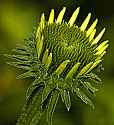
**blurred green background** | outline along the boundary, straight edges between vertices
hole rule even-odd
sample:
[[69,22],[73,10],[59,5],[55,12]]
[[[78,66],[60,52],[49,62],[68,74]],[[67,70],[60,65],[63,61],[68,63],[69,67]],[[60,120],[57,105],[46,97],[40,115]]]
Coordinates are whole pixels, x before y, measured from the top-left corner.
[[0,0],[0,125],[15,125],[17,117],[17,113],[19,113],[20,109],[24,102],[24,97],[27,86],[30,81],[28,80],[16,80],[16,76],[20,71],[16,69],[5,64],[6,61],[9,61],[2,54],[7,53],[13,48],[15,48],[16,44],[21,43],[23,44],[23,39],[29,37],[33,31],[33,29],[38,21],[40,20],[40,14],[44,11],[47,19],[51,8],[55,8],[56,16],[62,8],[63,6],[67,6],[67,11],[65,15],[66,20],[68,20],[73,12],[76,8],[76,7],[80,6],[81,8],[80,14],[78,19],[79,25],[80,25],[89,12],[92,12],[92,17],[91,22],[98,16],[99,22],[97,29],[99,32],[105,26],[107,30],[103,38],[104,39],[110,39],[110,45],[107,53],[104,58],[104,62],[103,64],[105,69],[104,72],[101,72],[103,81],[103,86],[98,93],[94,101],[96,109],[93,110],[88,106],[82,103],[79,99],[72,97],[72,106],[70,112],[67,112],[64,105],[60,102],[57,107],[54,117],[54,121],[53,125],[114,125],[114,57],[113,59],[114,53],[114,13],[113,0],[56,0]]

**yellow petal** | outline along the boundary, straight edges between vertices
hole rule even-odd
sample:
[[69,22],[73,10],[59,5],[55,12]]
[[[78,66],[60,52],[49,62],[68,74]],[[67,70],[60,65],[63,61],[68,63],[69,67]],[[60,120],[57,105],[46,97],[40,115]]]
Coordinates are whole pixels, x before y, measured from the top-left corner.
[[43,45],[43,40],[44,39],[43,35],[41,39],[39,39],[39,36],[37,40],[37,44],[36,47],[37,45],[37,49],[38,59],[39,59],[41,54]]
[[36,40],[37,38],[40,34],[40,26],[38,26],[36,34]]
[[94,29],[89,38],[89,41],[92,41],[95,35],[96,31],[96,29]]
[[92,45],[97,44],[102,37],[105,31],[105,27],[98,35],[92,43]]
[[52,9],[50,13],[50,14],[49,18],[48,23],[51,24],[54,22],[54,9]]
[[45,64],[48,69],[50,65],[51,65],[52,59],[52,54],[51,52],[47,59],[46,64]]
[[55,74],[59,75],[63,72],[67,65],[70,61],[68,60],[66,60],[62,62],[58,67],[55,72]]
[[110,41],[108,40],[107,40],[103,42],[95,49],[98,50],[102,49],[102,47],[103,47]]
[[39,32],[42,32],[43,28],[44,30],[45,24],[45,19],[44,12],[41,16],[41,20],[36,33],[36,39],[39,35]]
[[77,77],[78,77],[85,74],[93,64],[93,62],[90,62],[90,63],[83,67],[81,71],[78,73]]
[[98,20],[97,18],[87,31],[86,36],[88,37],[93,31],[97,24]]
[[91,17],[91,13],[90,12],[82,24],[80,28],[81,31],[84,31],[86,28],[89,22]]
[[80,7],[78,7],[74,12],[71,17],[68,23],[71,27],[74,23],[79,13]]
[[93,64],[86,73],[87,74],[88,73],[98,65],[102,60],[97,60],[97,61],[93,63]]
[[63,7],[63,8],[59,14],[57,19],[56,22],[57,23],[61,24],[61,23],[63,19],[64,13],[65,15],[66,7]]
[[49,50],[47,48],[43,55],[42,63],[45,64],[46,64],[46,63],[48,56]]
[[106,53],[106,51],[105,51],[95,59],[95,61],[100,60]]
[[40,25],[41,30],[44,29],[45,23],[45,19],[44,12],[41,16],[41,20]]
[[108,44],[104,46],[99,50],[95,53],[95,55],[99,55],[103,53],[109,45],[110,44]]
[[72,77],[76,72],[80,65],[80,63],[76,63],[68,73],[66,77],[66,79],[71,78],[72,78]]

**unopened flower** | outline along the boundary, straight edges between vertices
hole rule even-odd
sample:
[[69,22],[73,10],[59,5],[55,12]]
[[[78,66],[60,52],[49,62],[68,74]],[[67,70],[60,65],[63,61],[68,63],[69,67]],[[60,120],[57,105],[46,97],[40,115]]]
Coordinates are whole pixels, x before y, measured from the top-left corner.
[[94,96],[96,91],[99,89],[95,87],[95,84],[101,82],[100,78],[95,74],[94,70],[97,69],[100,64],[108,46],[108,40],[100,42],[103,35],[105,31],[105,27],[96,37],[96,27],[98,19],[93,22],[89,28],[87,28],[91,17],[91,13],[86,17],[81,26],[76,26],[76,19],[78,15],[80,8],[78,7],[74,12],[68,22],[64,22],[63,18],[66,10],[65,6],[61,11],[56,20],[54,17],[54,9],[52,9],[50,13],[49,19],[47,22],[45,19],[44,12],[41,16],[41,20],[34,34],[31,38],[27,40],[25,45],[19,46],[14,50],[15,54],[13,55],[6,55],[16,60],[16,62],[10,62],[10,64],[19,68],[22,68],[26,70],[26,72],[17,77],[21,78],[34,77],[34,82],[32,83],[27,91],[27,97],[26,95],[27,102],[24,107],[23,112],[18,121],[17,125],[25,124],[30,125],[34,124],[35,125],[39,123],[41,117],[46,113],[47,120],[50,125],[52,118],[59,96],[65,104],[69,112],[71,105],[70,97],[70,93],[75,93],[84,103],[88,104],[94,108],[94,106],[89,96],[90,95]]

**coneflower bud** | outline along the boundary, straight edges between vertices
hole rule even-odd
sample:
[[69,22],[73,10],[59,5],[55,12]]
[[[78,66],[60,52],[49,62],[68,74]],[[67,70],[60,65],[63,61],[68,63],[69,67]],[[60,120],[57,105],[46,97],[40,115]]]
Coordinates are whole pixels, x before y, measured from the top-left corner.
[[[20,46],[15,49],[15,54],[6,56],[10,58],[17,61],[8,63],[9,64],[26,70],[25,74],[21,74],[18,78],[26,78],[31,77],[35,80],[31,84],[27,91],[26,97],[27,101],[22,111],[22,114],[17,121],[17,125],[35,125],[39,124],[41,119],[42,119],[43,115],[46,115],[46,120],[49,124],[52,124],[52,118],[59,96],[61,96],[63,102],[66,106],[67,110],[69,111],[71,106],[70,93],[75,93],[84,103],[88,104],[94,108],[94,106],[90,98],[86,94],[92,94],[94,96],[96,91],[98,90],[92,83],[96,83],[101,82],[100,78],[94,73],[94,69],[98,68],[97,66],[102,63],[102,58],[106,52],[108,45],[108,40],[103,42],[99,43],[105,31],[105,27],[94,39],[96,32],[96,27],[98,20],[97,18],[91,26],[87,29],[91,17],[91,13],[86,17],[81,26],[74,24],[79,13],[80,8],[78,7],[74,12],[68,22],[62,21],[65,14],[66,8],[67,7],[63,7],[56,20],[54,18],[54,9],[51,10],[48,21],[45,20],[44,12],[41,16],[40,22],[35,33],[31,38],[26,41],[25,45]],[[84,91],[85,89],[87,93]]]

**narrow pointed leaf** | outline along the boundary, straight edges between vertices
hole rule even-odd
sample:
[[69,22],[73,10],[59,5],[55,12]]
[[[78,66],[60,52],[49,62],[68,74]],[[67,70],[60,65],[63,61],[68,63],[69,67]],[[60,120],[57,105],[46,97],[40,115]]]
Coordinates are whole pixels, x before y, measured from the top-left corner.
[[94,106],[92,102],[85,94],[86,93],[82,93],[84,92],[79,89],[80,88],[75,88],[74,91],[79,98],[85,103],[89,105],[94,109]]
[[26,60],[24,61],[29,60],[30,57],[26,55],[13,55],[5,54],[3,55],[11,59],[15,59]]
[[89,74],[91,78],[98,80],[96,81],[101,81],[101,80],[96,74],[92,73]]
[[61,90],[60,94],[63,102],[66,106],[66,107],[69,112],[71,105],[70,95],[69,91],[65,90]]
[[17,75],[17,79],[21,79],[31,77],[35,77],[36,74],[30,71],[26,72],[18,76]]
[[90,82],[82,82],[82,83],[86,89],[90,90],[95,96],[95,92],[99,90],[97,89],[96,88],[92,86]]
[[42,98],[42,103],[45,101],[48,96],[52,91],[54,89],[54,85],[45,85],[45,87],[43,91]]
[[23,65],[30,66],[31,62],[32,61],[28,61],[18,60],[14,62],[7,62],[7,64],[12,65]]
[[52,125],[52,120],[53,114],[55,110],[58,100],[59,96],[59,92],[56,90],[55,89],[52,93],[51,97],[47,111],[47,120],[49,124],[50,125]]
[[95,85],[98,85],[98,87],[102,85],[101,79],[98,77],[99,76],[93,73],[89,73],[91,74],[87,74],[87,77],[95,83]]
[[39,86],[43,86],[43,85],[38,79],[36,80],[31,84],[27,90],[26,95],[26,100],[28,101],[35,89],[41,87]]
[[30,98],[33,92],[38,86],[31,86],[27,89],[26,96],[26,97],[27,102]]
[[[19,49],[13,49],[12,52],[15,52],[17,54],[26,55],[30,55],[31,54],[30,51]],[[27,46],[26,49],[28,49]]]
[[[24,51],[27,51],[29,47],[27,45],[23,45],[17,44],[16,49],[11,50],[13,51],[18,50]],[[28,52],[29,52],[29,51],[28,50]]]
[[7,62],[7,64],[18,68],[27,70],[31,70],[31,67],[26,65],[21,65],[16,62]]

